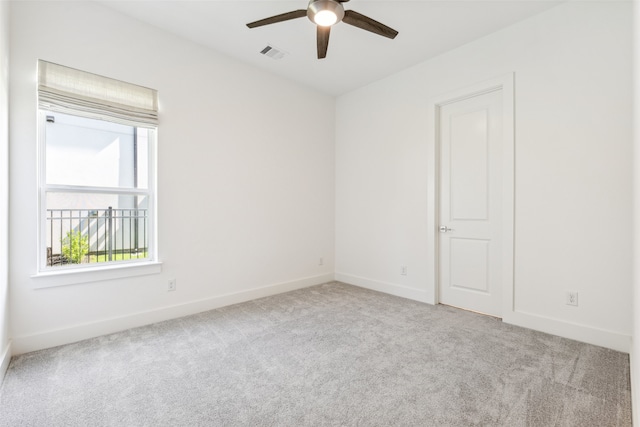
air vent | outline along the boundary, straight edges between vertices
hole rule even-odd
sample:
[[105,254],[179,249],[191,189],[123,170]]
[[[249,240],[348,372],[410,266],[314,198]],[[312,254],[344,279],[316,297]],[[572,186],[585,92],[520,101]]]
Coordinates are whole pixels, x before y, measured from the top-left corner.
[[283,58],[287,53],[280,49],[275,47],[272,45],[267,45],[260,53],[274,59],[278,60]]

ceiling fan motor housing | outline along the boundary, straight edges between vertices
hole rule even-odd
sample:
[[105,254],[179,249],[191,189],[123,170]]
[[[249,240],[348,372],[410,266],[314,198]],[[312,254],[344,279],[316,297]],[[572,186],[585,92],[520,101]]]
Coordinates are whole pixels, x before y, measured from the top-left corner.
[[315,24],[319,24],[318,23],[315,18],[318,13],[323,12],[333,12],[336,17],[336,21],[330,25],[340,22],[343,18],[345,13],[344,8],[341,3],[335,0],[311,0],[308,5],[307,14],[308,18]]

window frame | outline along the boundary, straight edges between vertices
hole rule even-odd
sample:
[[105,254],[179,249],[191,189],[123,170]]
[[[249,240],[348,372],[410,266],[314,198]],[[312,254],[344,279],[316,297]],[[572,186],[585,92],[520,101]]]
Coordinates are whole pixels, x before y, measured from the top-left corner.
[[[129,126],[148,129],[148,184],[146,189],[101,187],[73,185],[47,184],[46,179],[46,127],[48,111],[38,106],[38,179],[38,210],[37,273],[31,277],[47,277],[51,279],[47,284],[41,283],[38,287],[56,286],[148,274],[159,273],[161,264],[158,260],[157,231],[157,158],[158,130],[157,126],[142,123]],[[69,264],[61,266],[47,266],[47,224],[47,208],[46,201],[47,193],[60,192],[82,194],[113,194],[137,196],[144,196],[148,198],[148,228],[147,257],[139,259],[80,264]],[[95,120],[80,113],[67,110],[63,114]],[[118,123],[118,121],[103,120],[109,122]]]

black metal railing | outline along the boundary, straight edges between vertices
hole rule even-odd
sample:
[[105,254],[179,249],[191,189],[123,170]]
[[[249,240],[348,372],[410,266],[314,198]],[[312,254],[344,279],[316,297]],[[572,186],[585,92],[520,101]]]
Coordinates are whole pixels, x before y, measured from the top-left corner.
[[93,263],[148,258],[148,209],[115,209],[110,207],[100,209],[47,209],[46,225],[47,253],[47,266],[83,263]]

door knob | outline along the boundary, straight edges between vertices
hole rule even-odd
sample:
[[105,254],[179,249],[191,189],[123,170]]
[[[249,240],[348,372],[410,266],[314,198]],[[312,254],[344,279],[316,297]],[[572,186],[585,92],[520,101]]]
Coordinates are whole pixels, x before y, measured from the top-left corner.
[[439,229],[440,232],[444,233],[452,231],[454,231],[453,229],[446,226],[440,226]]

